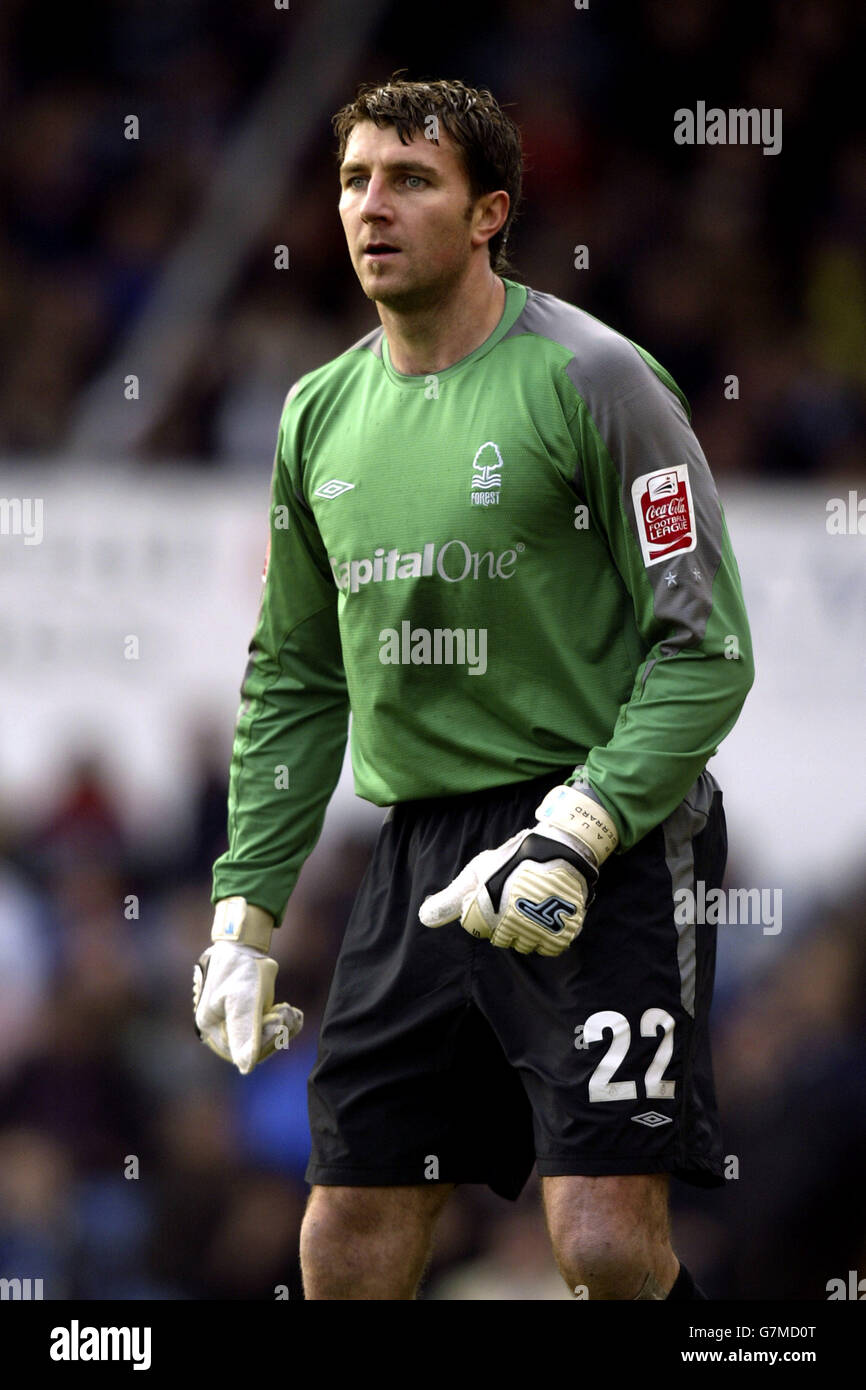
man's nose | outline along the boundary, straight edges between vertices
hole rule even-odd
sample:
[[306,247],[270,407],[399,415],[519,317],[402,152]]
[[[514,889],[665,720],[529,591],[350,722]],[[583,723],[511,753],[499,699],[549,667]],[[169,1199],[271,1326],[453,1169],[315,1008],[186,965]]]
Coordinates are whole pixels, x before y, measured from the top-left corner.
[[360,214],[362,221],[372,221],[387,218],[390,214],[390,206],[387,196],[387,190],[383,180],[379,180],[374,177],[370,181],[361,205]]

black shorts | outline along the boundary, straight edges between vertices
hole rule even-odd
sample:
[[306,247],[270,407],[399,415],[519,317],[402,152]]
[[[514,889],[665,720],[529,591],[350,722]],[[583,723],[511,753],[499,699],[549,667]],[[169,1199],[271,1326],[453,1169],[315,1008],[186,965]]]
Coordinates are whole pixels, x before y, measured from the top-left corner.
[[535,1163],[541,1176],[670,1173],[699,1186],[723,1185],[721,1144],[707,1025],[715,965],[715,926],[678,924],[674,893],[703,879],[707,889],[721,886],[727,851],[722,795],[712,775],[704,771],[681,806],[632,848],[606,860],[581,934],[560,957],[525,955],[472,938],[457,922],[430,930],[417,917],[422,898],[448,884],[469,859],[535,822],[535,810],[547,791],[570,775],[566,769],[534,780],[469,795],[398,804],[389,811],[347,925],[323,1020],[317,1060],[308,1082],[312,1153],[306,1176],[311,1184],[359,1186],[423,1184],[427,1181],[485,1184],[504,1197],[516,1200]]

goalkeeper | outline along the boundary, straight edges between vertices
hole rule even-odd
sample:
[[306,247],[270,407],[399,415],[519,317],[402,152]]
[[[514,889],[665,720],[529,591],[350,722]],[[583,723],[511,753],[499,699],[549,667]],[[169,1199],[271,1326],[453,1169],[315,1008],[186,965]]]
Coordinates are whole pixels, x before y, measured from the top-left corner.
[[515,1200],[536,1165],[555,1259],[568,1286],[593,1299],[703,1298],[669,1243],[668,1179],[710,1186],[724,1182],[708,1030],[716,929],[674,916],[677,889],[720,886],[727,852],[721,792],[705,765],[736,720],[753,678],[748,619],[720,504],[679,387],[647,352],[575,307],[504,276],[506,239],[521,191],[520,133],[490,95],[458,83],[397,81],[364,88],[338,115],[340,211],[353,266],[382,323],[353,347],[294,383],[282,413],[273,474],[269,560],[234,741],[229,792],[229,849],[214,866],[212,942],[196,967],[196,1022],[204,1041],[246,1073],[303,1023],[299,1010],[276,1000],[271,937],[320,828],[343,761],[350,709],[356,793],[388,810],[340,950],[308,1089],[312,1152],[300,1257],[308,1299],[415,1298],[439,1213],[456,1183],[482,1183]]

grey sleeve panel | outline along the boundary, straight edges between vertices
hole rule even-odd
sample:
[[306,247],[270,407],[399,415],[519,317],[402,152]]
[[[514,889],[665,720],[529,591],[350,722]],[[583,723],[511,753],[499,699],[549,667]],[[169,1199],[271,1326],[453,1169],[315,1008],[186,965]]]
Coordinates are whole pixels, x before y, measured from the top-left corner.
[[[661,650],[663,656],[702,642],[712,607],[712,585],[722,557],[723,531],[721,507],[708,464],[689,423],[684,400],[668,387],[636,347],[621,335],[583,311],[549,295],[530,290],[525,309],[511,331],[533,332],[559,343],[571,353],[565,372],[586,412],[592,426],[619,475],[622,510],[640,555],[638,520],[632,498],[632,484],[645,474],[687,463],[696,540],[695,548],[644,567],[652,589],[655,617],[671,631]],[[586,493],[586,478],[577,478],[582,493]],[[592,459],[577,460],[584,472]]]
[[672,655],[676,649],[697,645],[703,640],[713,605],[713,583],[721,562],[723,539],[722,511],[709,467],[679,399],[664,384],[627,340],[620,340],[622,347],[615,357],[627,360],[611,363],[609,380],[602,385],[583,375],[577,359],[572,359],[566,372],[581,396],[619,477],[622,509],[639,552],[641,525],[631,491],[636,480],[649,473],[686,464],[691,495],[694,549],[674,553],[658,563],[646,564],[644,571],[653,593],[653,609],[656,619],[670,629],[670,635],[660,649],[661,656]]

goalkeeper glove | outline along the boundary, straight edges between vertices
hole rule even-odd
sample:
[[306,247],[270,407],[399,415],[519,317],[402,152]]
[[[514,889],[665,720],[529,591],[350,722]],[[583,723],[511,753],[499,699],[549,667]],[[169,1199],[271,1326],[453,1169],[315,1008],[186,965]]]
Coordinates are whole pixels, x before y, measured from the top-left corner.
[[200,1038],[216,1055],[236,1065],[242,1074],[248,1074],[258,1062],[270,1057],[277,1048],[285,1047],[301,1031],[304,1013],[286,1003],[274,1004],[274,990],[278,966],[276,961],[268,956],[274,919],[263,910],[247,903],[241,896],[217,902],[211,937],[213,944],[205,950],[194,967],[193,1004],[196,1030]]
[[617,829],[604,807],[577,787],[564,785],[553,788],[536,811],[537,825],[519,832],[498,848],[478,853],[446,888],[425,899],[418,914],[423,924],[435,928],[458,919],[469,934],[502,947],[513,947],[519,952],[555,956],[561,954],[579,933],[597,881],[599,867],[619,843]]

